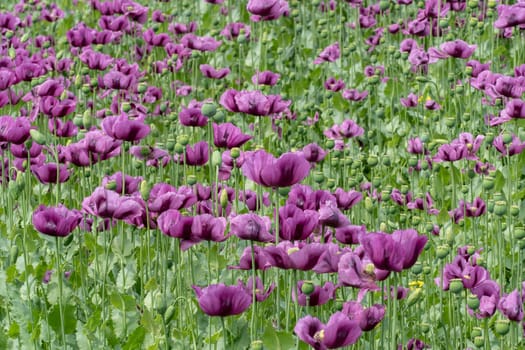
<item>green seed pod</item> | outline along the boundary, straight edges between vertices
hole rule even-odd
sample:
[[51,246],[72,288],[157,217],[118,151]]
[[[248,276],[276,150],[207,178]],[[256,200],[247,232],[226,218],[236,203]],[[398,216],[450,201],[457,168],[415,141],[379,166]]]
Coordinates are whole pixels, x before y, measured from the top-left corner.
[[197,182],[197,177],[195,175],[191,174],[187,176],[187,184],[190,186],[192,186],[196,184]]
[[455,278],[450,280],[449,290],[453,293],[456,294],[458,294],[462,292],[464,288],[462,280],[458,278]]
[[304,281],[302,286],[301,287],[301,292],[306,295],[308,296],[312,294],[315,290],[315,286],[312,281]]
[[501,319],[500,320],[496,320],[494,327],[494,329],[495,333],[501,336],[504,336],[509,333],[510,328],[510,324],[509,320]]
[[230,150],[230,156],[234,159],[235,159],[239,158],[240,154],[240,149],[237,147],[235,147]]
[[279,195],[280,195],[284,197],[286,197],[288,194],[290,190],[290,187],[279,187],[278,190]]
[[427,323],[421,323],[421,331],[424,333],[428,333],[430,330],[430,325]]
[[432,271],[430,267],[428,266],[424,266],[423,269],[423,274],[425,275],[429,275],[431,272]]
[[116,187],[117,187],[116,182],[117,181],[112,180],[107,183],[105,187],[106,187],[106,189],[115,191]]
[[325,181],[325,177],[323,173],[319,171],[315,171],[317,172],[314,172],[313,177],[315,182],[320,184],[324,182]]
[[131,109],[131,104],[128,102],[123,102],[121,108],[122,106],[122,111],[124,111],[126,113],[130,111]]
[[502,216],[506,214],[507,210],[507,205],[505,201],[496,201],[494,205],[494,213],[499,216]]
[[259,340],[255,340],[251,342],[250,349],[253,350],[264,350],[263,341]]
[[35,142],[40,145],[45,145],[46,143],[46,138],[44,134],[35,129],[31,129],[30,131],[30,135]]
[[476,347],[481,348],[485,345],[484,344],[485,341],[483,336],[477,336],[476,338],[475,336],[473,342]]
[[470,309],[475,310],[479,307],[480,303],[478,297],[472,294],[469,294],[467,297],[467,304]]
[[150,193],[152,186],[145,180],[143,180],[140,185],[140,193],[143,199],[146,201],[149,199]]
[[189,136],[185,134],[181,134],[183,135],[179,135],[178,139],[177,137],[178,143],[179,143],[183,146],[186,146],[189,142]]
[[513,139],[513,135],[509,132],[504,132],[502,136],[503,143],[507,145],[511,143]]
[[493,177],[489,176],[488,176],[483,179],[483,188],[486,190],[490,190],[494,188],[495,182]]
[[516,227],[514,230],[514,237],[519,240],[525,238],[525,229],[522,227]]
[[439,259],[443,259],[448,256],[450,249],[451,248],[447,245],[441,245],[436,248],[436,254]]
[[201,113],[205,116],[210,118],[214,116],[216,114],[217,110],[217,108],[215,104],[213,103],[205,103],[201,108]]
[[415,273],[413,274],[417,275],[421,274],[423,270],[423,266],[421,262],[417,261],[416,262],[411,269],[412,273]]
[[445,119],[445,125],[450,128],[454,127],[454,126],[456,123],[456,118],[454,117],[448,117],[446,118]]
[[471,335],[473,338],[477,337],[482,336],[483,332],[482,334],[482,328],[478,327],[473,327],[471,334]]
[[517,217],[519,215],[520,211],[520,210],[519,206],[515,205],[511,205],[510,209],[510,213],[512,216]]

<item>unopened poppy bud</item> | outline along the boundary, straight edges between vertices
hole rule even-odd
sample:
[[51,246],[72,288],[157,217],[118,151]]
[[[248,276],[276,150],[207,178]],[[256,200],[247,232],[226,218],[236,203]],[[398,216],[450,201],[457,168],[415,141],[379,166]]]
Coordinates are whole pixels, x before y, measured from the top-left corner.
[[143,93],[147,91],[147,84],[143,82],[141,82],[140,84],[139,82],[137,89],[139,93]]
[[328,149],[332,149],[335,145],[335,141],[330,139],[328,139],[325,143],[325,147]]
[[504,132],[502,136],[503,143],[506,144],[510,144],[513,140],[513,135],[509,132]]
[[494,327],[495,332],[499,335],[502,336],[507,335],[510,329],[510,322],[507,320],[502,319],[500,320],[496,320]]
[[476,336],[473,341],[474,345],[479,348],[482,348],[484,345],[485,341],[483,336]]
[[217,150],[216,150],[212,152],[211,159],[211,166],[214,167],[220,167],[222,163],[222,158],[221,153]]
[[423,269],[423,266],[421,262],[417,261],[413,266],[411,269],[412,273],[413,273],[416,275],[422,274],[421,273]]
[[177,142],[174,147],[174,151],[176,154],[180,154],[184,153],[184,146]]
[[495,178],[491,177],[488,176],[483,179],[483,184],[482,182],[483,187],[485,190],[489,190],[493,189],[495,184],[494,179]]
[[496,201],[494,205],[494,213],[499,216],[502,216],[506,214],[507,209],[507,205],[505,201]]
[[472,294],[469,294],[467,297],[467,304],[470,309],[475,310],[479,307],[480,303],[480,302],[477,296]]
[[519,240],[525,238],[525,229],[522,227],[516,227],[514,231],[514,237]]
[[17,245],[12,245],[14,246],[11,246],[9,254],[9,258],[10,264],[15,264],[18,256],[19,249]]
[[109,181],[106,185],[106,189],[115,191],[117,186],[116,184],[116,181],[113,180]]
[[222,189],[221,194],[220,192],[220,197],[219,199],[221,207],[224,209],[228,206],[229,202],[228,193],[226,189]]
[[379,230],[383,232],[387,231],[388,230],[388,226],[385,222],[381,222],[380,225]]
[[189,142],[189,139],[188,135],[182,134],[184,135],[179,135],[178,140],[178,141],[182,146],[186,146]]
[[427,323],[421,323],[421,331],[424,333],[428,333],[430,329],[430,325]]
[[35,142],[40,145],[45,145],[46,143],[46,138],[44,134],[35,129],[31,129],[30,131],[30,135]]
[[441,245],[436,248],[436,254],[439,259],[443,259],[447,256],[448,256],[450,249],[448,245]]
[[210,118],[214,116],[216,114],[217,110],[216,105],[213,103],[205,103],[201,108],[201,113],[205,116]]
[[167,325],[172,319],[175,314],[175,308],[173,305],[169,305],[171,306],[168,306],[164,314],[164,320]]
[[194,175],[192,174],[187,176],[187,184],[191,186],[195,185],[197,182],[197,177]]
[[140,185],[140,193],[143,199],[146,201],[149,199],[151,188],[152,186],[145,180],[143,180]]
[[131,109],[131,104],[128,102],[123,102],[122,105],[122,111],[126,112],[126,113],[130,111]]
[[366,210],[369,211],[373,210],[373,206],[372,199],[370,197],[366,197],[364,201],[364,205]]
[[259,340],[253,340],[250,347],[251,350],[262,350],[264,349],[263,345],[263,341]]
[[410,293],[407,299],[407,306],[411,306],[415,304],[421,299],[422,295],[422,288],[416,288],[415,290]]
[[450,280],[449,290],[453,293],[456,294],[461,293],[463,290],[464,289],[462,280],[458,278],[453,278],[455,279]]
[[304,281],[302,286],[301,287],[301,292],[306,295],[308,296],[312,294],[314,292],[315,288],[315,286],[312,281]]
[[230,156],[234,159],[238,159],[240,155],[240,151],[241,152],[239,148],[237,147],[235,147],[230,150]]
[[11,39],[14,35],[14,32],[10,30],[7,30],[5,33],[5,35],[7,39]]
[[315,182],[321,184],[319,183],[323,183],[325,179],[325,177],[323,173],[319,171],[315,171],[317,172],[314,172],[313,177]]
[[488,2],[487,3],[489,8],[492,9],[496,8],[496,7],[498,3],[496,0],[488,0]]

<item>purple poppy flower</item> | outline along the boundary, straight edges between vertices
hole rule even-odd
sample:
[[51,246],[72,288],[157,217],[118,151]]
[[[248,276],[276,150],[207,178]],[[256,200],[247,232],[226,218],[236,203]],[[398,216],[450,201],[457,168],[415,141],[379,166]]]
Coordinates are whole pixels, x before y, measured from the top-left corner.
[[186,145],[185,151],[184,158],[178,162],[191,166],[201,166],[207,163],[209,159],[209,147],[207,141],[200,141],[193,145]]
[[484,71],[488,71],[490,68],[490,62],[486,63],[482,63],[476,60],[469,60],[466,64],[466,66],[471,68],[472,70],[470,74],[473,78],[477,78],[480,73]]
[[324,49],[314,61],[314,64],[320,64],[324,62],[333,62],[340,58],[340,50],[339,43],[337,42],[331,45],[330,45]]
[[129,153],[140,160],[145,161],[147,166],[156,167],[165,167],[169,162],[172,156],[165,150],[154,147],[148,146],[133,146],[129,149]]
[[512,100],[508,102],[505,106],[505,108],[501,111],[500,115],[501,117],[506,119],[507,120],[511,120],[512,118],[516,118],[521,119],[525,118],[525,103],[523,100],[519,99],[512,99]]
[[264,217],[254,214],[241,214],[230,219],[230,232],[240,238],[245,240],[249,240],[261,242],[273,242],[276,238],[270,233],[271,223],[269,218],[265,216]]
[[0,91],[6,90],[10,88],[12,85],[16,83],[16,76],[14,72],[10,69],[4,68],[0,68]]
[[149,209],[153,212],[160,213],[170,209],[177,209],[188,208],[197,202],[197,198],[193,191],[190,187],[184,186],[177,188],[165,183],[157,183],[152,188],[149,194],[148,205]]
[[328,273],[337,273],[340,260],[344,253],[351,251],[351,248],[340,248],[337,244],[328,242],[330,243],[325,243],[326,248],[324,253],[321,256],[317,263],[312,270],[313,271],[319,274]]
[[119,71],[113,70],[105,74],[99,82],[99,84],[102,88],[120,90],[128,90],[132,88],[136,83],[136,77],[131,74],[125,74]]
[[[313,292],[308,295],[304,294],[302,290],[302,287],[305,281],[302,280],[297,283],[297,287],[293,289],[292,293],[292,297],[299,305],[304,306],[318,306],[326,304],[329,301],[335,299],[335,293],[336,289],[335,285],[331,282],[326,282],[322,287],[318,285],[314,286]],[[298,291],[298,295],[296,295],[296,291]]]
[[203,115],[200,108],[195,107],[191,108],[182,107],[182,109],[179,115],[179,120],[181,124],[185,126],[196,127],[202,127],[206,125],[209,119]]
[[432,160],[436,162],[447,161],[452,162],[460,160],[466,157],[468,152],[467,148],[463,145],[459,143],[453,143],[441,145],[438,149],[436,156],[434,156]]
[[390,271],[382,270],[375,267],[370,258],[365,255],[361,257],[357,252],[346,252],[341,258],[338,265],[338,277],[340,282],[345,286],[350,286],[356,288],[371,290],[380,290],[376,282],[377,281],[382,280],[389,276]]
[[243,191],[239,191],[239,200],[245,204],[250,211],[257,211],[259,208],[260,204],[261,204],[267,207],[270,205],[269,194],[268,192],[264,192],[261,200],[258,198],[256,192],[250,190],[247,190]]
[[412,338],[407,343],[406,348],[405,346],[404,348],[402,344],[399,344],[397,350],[405,350],[403,349],[410,350],[422,350],[428,348],[430,348],[430,346],[426,344],[421,340],[420,339]]
[[368,95],[368,91],[364,91],[360,92],[356,89],[344,89],[342,93],[342,97],[347,100],[356,102],[357,101],[361,101],[365,99]]
[[71,29],[67,31],[66,36],[69,43],[72,47],[85,47],[90,45],[94,40],[94,36],[95,30],[87,26],[81,22]]
[[74,125],[73,121],[69,120],[64,122],[60,119],[56,118],[48,119],[48,126],[50,133],[59,137],[70,137],[74,136],[78,134],[78,127]]
[[410,139],[408,141],[407,151],[412,154],[424,154],[425,152],[423,144],[420,138],[418,137]]
[[181,239],[181,250],[185,250],[192,246],[200,242],[200,240],[196,239],[192,232],[193,220],[194,218],[190,216],[183,216],[178,210],[170,209],[161,213],[157,219],[158,227],[162,233],[170,237]]
[[263,71],[253,75],[251,81],[256,85],[264,85],[273,86],[276,84],[280,77],[280,75],[271,71]]
[[440,49],[442,50],[451,57],[465,59],[470,57],[473,53],[477,47],[477,45],[470,45],[462,40],[456,39],[457,40],[446,42],[440,45]]
[[289,10],[288,4],[286,0],[249,0],[246,8],[251,15],[250,19],[255,22],[262,21],[266,21],[278,19],[280,17],[288,14]]
[[499,286],[495,281],[487,279],[479,284],[470,291],[477,296],[480,303],[478,310],[474,311],[469,308],[468,310],[469,314],[474,315],[477,319],[488,318],[493,316],[498,306],[500,297],[500,290]]
[[317,212],[310,210],[306,210],[304,211],[293,205],[289,204],[280,208],[279,209],[279,235],[281,239],[290,241],[303,240],[307,239],[310,236],[317,225],[319,216]]
[[203,52],[208,51],[214,51],[223,43],[220,41],[218,41],[211,37],[207,36],[203,37],[199,37],[191,33],[188,33],[183,36],[180,41],[186,48]]
[[335,237],[338,242],[345,244],[359,244],[359,238],[363,235],[367,233],[365,224],[360,226],[358,225],[347,225],[342,227],[336,228],[335,233]]
[[357,320],[352,320],[342,312],[337,312],[330,317],[328,324],[324,325],[316,318],[309,316],[300,319],[295,326],[294,331],[301,340],[307,343],[316,349],[330,349],[343,347],[356,343],[362,332]]
[[219,124],[213,123],[214,141],[214,146],[221,148],[226,148],[230,149],[236,147],[240,147],[252,138],[252,136],[245,134],[243,134],[241,129],[231,123],[223,123]]
[[342,137],[345,138],[350,138],[359,136],[363,135],[364,131],[364,129],[359,126],[354,120],[349,119],[345,120],[344,120],[340,126],[339,132]]
[[365,251],[376,267],[380,269],[399,272],[413,266],[428,240],[427,236],[419,236],[416,230],[411,229],[406,230],[397,230],[391,235],[379,232],[377,233],[371,233],[361,236],[360,241]]
[[40,165],[35,165],[31,166],[31,171],[40,182],[44,184],[54,184],[66,182],[70,178],[70,173],[66,165],[62,164],[50,163]]
[[303,148],[302,153],[305,159],[310,162],[313,163],[318,163],[322,161],[325,157],[327,153],[327,152],[318,145],[316,143],[312,143],[307,145]]
[[512,321],[519,322],[523,319],[524,315],[522,298],[521,298],[520,294],[516,288],[514,291],[509,294],[504,296],[499,300],[498,307],[502,314]]
[[340,210],[346,210],[350,209],[362,200],[363,196],[361,192],[353,190],[346,192],[341,188],[337,188],[334,194],[337,201],[337,205]]
[[243,287],[236,285],[230,286],[220,283],[203,288],[196,286],[192,286],[197,297],[200,308],[206,314],[210,316],[218,316],[223,317],[241,314],[250,307],[252,300],[251,296]]
[[31,123],[28,118],[22,117],[14,118],[10,116],[0,116],[0,142],[7,142],[17,144],[22,144],[29,138],[30,134]]
[[200,64],[200,70],[203,75],[208,78],[213,79],[222,79],[227,76],[230,72],[230,68],[222,68],[217,70],[213,67],[210,65],[206,64],[202,64],[201,66]]
[[517,3],[512,5],[499,5],[497,9],[498,11],[498,19],[494,23],[494,27],[498,29],[502,29],[509,28],[516,26],[521,26],[525,24],[525,5],[522,3]]
[[192,235],[195,239],[193,240],[200,240],[217,242],[221,242],[227,239],[231,234],[225,235],[224,234],[226,227],[226,219],[223,217],[215,217],[209,214],[199,214],[201,215],[194,216],[191,228]]
[[243,38],[247,40],[250,38],[250,27],[247,25],[241,22],[236,22],[232,23],[228,23],[221,31],[220,34],[226,38],[228,40],[232,40],[242,35]]
[[82,214],[77,210],[71,210],[60,204],[55,207],[47,207],[41,204],[33,213],[32,218],[32,222],[36,230],[43,234],[56,237],[64,237],[69,235],[79,224],[82,218]]
[[90,196],[86,197],[82,202],[82,209],[85,213],[104,218],[111,218],[121,220],[130,221],[143,215],[144,208],[135,197],[122,197],[116,192],[106,189],[103,187],[97,187]]
[[295,269],[305,271],[311,270],[318,262],[323,253],[326,251],[326,246],[318,243],[304,244],[294,245],[288,241],[284,241],[275,246],[268,246],[264,248],[264,252],[270,265],[276,267],[283,269]]
[[345,88],[346,87],[345,83],[341,80],[340,79],[336,80],[334,77],[330,77],[324,82],[324,86],[327,90],[335,92],[339,91]]
[[250,277],[245,285],[241,280],[238,281],[238,285],[244,288],[249,295],[252,296],[255,289],[255,300],[258,302],[262,302],[266,300],[270,296],[271,292],[275,289],[275,282],[272,282],[265,292],[263,283],[261,279],[257,276],[254,283],[253,277]]
[[90,48],[86,48],[88,49],[83,49],[81,54],[79,55],[79,59],[91,69],[94,70],[105,70],[109,65],[113,63],[113,58],[108,55],[94,51]]
[[301,181],[308,175],[310,168],[308,161],[299,155],[292,153],[286,153],[277,159],[272,155],[263,150],[252,152],[247,152],[245,161],[242,167],[243,174],[251,180],[261,185],[268,187],[288,187]]
[[507,145],[503,140],[503,135],[501,134],[495,138],[493,142],[493,145],[496,149],[499,152],[504,156],[511,156],[519,154],[525,149],[525,142],[521,142],[519,138],[514,134],[512,134],[512,141]]
[[144,117],[139,117],[134,119],[130,119],[127,114],[123,113],[117,116],[107,117],[102,121],[102,127],[105,133],[117,140],[130,141],[138,141],[146,137],[150,132],[150,126],[144,123]]
[[43,147],[35,142],[31,142],[30,147],[28,150],[26,144],[11,144],[10,146],[10,150],[11,152],[14,157],[20,158],[25,160],[29,158],[35,158],[39,156],[42,152]]
[[343,227],[351,224],[350,223],[349,219],[340,211],[335,202],[328,201],[320,205],[319,214],[319,224],[326,226],[337,228]]
[[76,100],[73,98],[67,98],[63,100],[60,100],[52,96],[44,96],[40,101],[39,107],[41,112],[48,116],[53,117],[61,118],[74,112],[76,108]]
[[408,108],[412,108],[417,106],[418,104],[418,96],[412,93],[411,93],[405,98],[400,98],[401,104],[406,107]]
[[[253,246],[253,252],[255,264],[255,270],[265,270],[271,267],[271,265],[263,248],[257,246]],[[244,248],[244,250],[240,258],[239,266],[229,266],[228,269],[252,270],[252,251],[251,247]]]
[[120,194],[129,195],[133,194],[138,193],[143,178],[139,176],[140,177],[134,177],[123,173],[119,171],[110,176],[105,176],[102,180],[102,186],[106,187],[110,186],[114,186],[113,190]]
[[170,37],[167,33],[163,33],[155,34],[154,30],[150,28],[143,33],[143,38],[146,43],[150,46],[160,47],[164,47],[164,46],[172,41]]
[[357,320],[362,331],[369,331],[373,329],[381,322],[384,317],[386,309],[384,305],[379,304],[375,304],[368,308],[364,308],[359,302],[353,301],[348,301],[343,304],[342,312],[348,316],[351,319]]
[[437,110],[441,109],[441,106],[435,101],[431,99],[427,99],[425,102],[425,108],[428,110]]

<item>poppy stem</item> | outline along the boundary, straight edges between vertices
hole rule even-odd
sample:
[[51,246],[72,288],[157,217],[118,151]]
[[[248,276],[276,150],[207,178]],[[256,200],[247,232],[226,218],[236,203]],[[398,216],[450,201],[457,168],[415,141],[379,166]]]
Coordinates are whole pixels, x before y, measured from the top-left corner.
[[58,281],[59,289],[59,301],[58,299],[59,309],[60,322],[62,341],[62,345],[65,350],[67,348],[65,336],[64,320],[63,303],[63,287],[62,274],[60,264],[60,244],[58,236],[55,237],[56,253],[56,264]]
[[228,344],[227,336],[225,324],[224,317],[221,317],[221,322],[223,333],[223,345],[224,349],[228,349],[227,343]]

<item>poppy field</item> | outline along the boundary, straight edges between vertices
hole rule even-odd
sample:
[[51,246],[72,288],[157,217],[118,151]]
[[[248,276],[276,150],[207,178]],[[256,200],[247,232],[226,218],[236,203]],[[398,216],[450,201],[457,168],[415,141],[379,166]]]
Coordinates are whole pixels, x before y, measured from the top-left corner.
[[330,349],[395,350],[448,349],[525,349],[524,301],[525,199],[525,2],[496,0],[379,0],[157,0],[19,0],[0,3],[0,349]]

